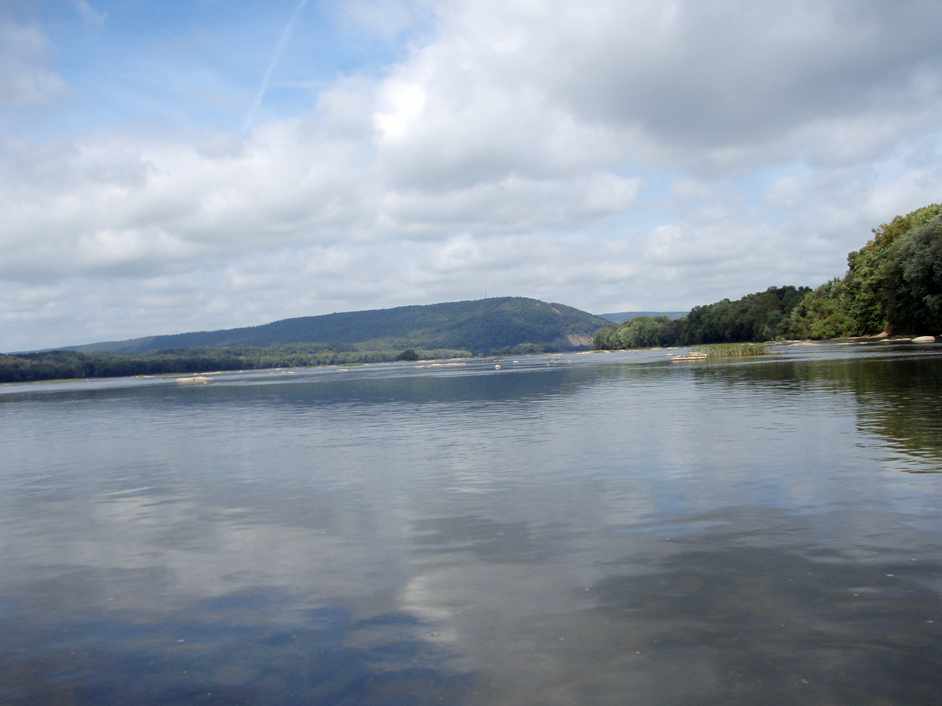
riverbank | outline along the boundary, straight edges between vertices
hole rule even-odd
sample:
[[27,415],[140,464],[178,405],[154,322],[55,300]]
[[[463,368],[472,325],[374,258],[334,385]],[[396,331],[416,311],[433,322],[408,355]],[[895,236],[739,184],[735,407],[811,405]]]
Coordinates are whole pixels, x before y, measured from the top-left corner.
[[[141,376],[156,376],[207,375],[212,373],[257,370],[267,370],[390,362],[402,359],[404,352],[399,350],[377,351],[361,350],[337,351],[298,346],[294,347],[187,350],[144,354],[88,353],[70,351],[56,351],[10,355],[0,355],[0,383],[22,383],[42,381],[62,381]],[[443,349],[422,350],[414,350],[415,359],[437,360],[471,357],[471,352],[461,350]]]

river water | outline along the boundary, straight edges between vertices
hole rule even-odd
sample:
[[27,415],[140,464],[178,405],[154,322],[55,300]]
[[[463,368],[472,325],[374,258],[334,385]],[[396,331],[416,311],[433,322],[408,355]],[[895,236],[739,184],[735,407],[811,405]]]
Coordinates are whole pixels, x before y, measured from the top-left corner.
[[728,363],[670,364],[668,351],[507,358],[450,365],[403,364],[221,374],[208,385],[182,386],[167,378],[0,386],[0,703],[5,705],[260,704],[684,704],[918,705],[942,703],[942,346],[784,346],[765,359]]

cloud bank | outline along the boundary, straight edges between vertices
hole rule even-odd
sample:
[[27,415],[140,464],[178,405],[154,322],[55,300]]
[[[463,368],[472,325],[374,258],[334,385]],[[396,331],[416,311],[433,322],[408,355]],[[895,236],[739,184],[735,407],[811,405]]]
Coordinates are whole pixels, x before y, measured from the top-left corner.
[[[933,2],[674,2],[548,3],[456,1],[349,5],[339,23],[364,38],[399,42],[393,62],[340,72],[316,92],[305,109],[280,116],[275,106],[243,133],[240,114],[229,129],[181,131],[138,129],[7,134],[0,144],[0,350],[252,323],[294,315],[505,294],[536,295],[593,310],[680,308],[781,283],[816,284],[841,271],[847,251],[862,244],[873,227],[898,213],[941,197],[938,115],[942,113],[942,47],[933,33],[942,21],[942,7]],[[52,43],[41,24],[0,19],[0,108],[10,114],[44,105],[69,110],[67,77],[56,71]],[[281,69],[301,78],[306,66],[296,61]],[[312,41],[299,21],[292,43]]]

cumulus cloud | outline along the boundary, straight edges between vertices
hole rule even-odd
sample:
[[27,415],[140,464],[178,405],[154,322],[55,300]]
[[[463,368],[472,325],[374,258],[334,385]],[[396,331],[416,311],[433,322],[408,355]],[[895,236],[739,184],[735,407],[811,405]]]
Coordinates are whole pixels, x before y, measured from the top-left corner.
[[[940,195],[936,117],[942,110],[942,51],[932,34],[942,15],[935,3],[800,2],[796,3],[600,2],[592,4],[452,0],[440,4],[398,1],[374,6],[357,2],[346,7],[350,24],[376,34],[389,19],[387,37],[410,36],[393,65],[344,73],[324,86],[307,112],[213,134],[83,133],[53,140],[27,135],[0,140],[0,289],[32,294],[0,299],[0,349],[258,322],[283,316],[497,294],[521,294],[550,298],[595,310],[678,308],[779,283],[815,284],[841,271],[846,251],[860,245],[874,225]],[[0,79],[7,104],[51,99],[63,85],[48,63],[48,45],[38,29],[0,23],[0,66],[16,66],[27,79]]]

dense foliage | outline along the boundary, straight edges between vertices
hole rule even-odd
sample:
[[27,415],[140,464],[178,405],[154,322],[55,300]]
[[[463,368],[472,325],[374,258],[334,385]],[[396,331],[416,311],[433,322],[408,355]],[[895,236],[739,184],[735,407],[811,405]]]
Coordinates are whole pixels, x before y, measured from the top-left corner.
[[[905,265],[903,261],[912,255],[908,250],[907,244],[913,237],[915,232],[942,216],[942,204],[932,204],[900,216],[874,230],[874,236],[863,248],[848,255],[848,270],[842,282],[844,288],[837,293],[850,321],[844,333],[848,335],[867,335],[879,332],[888,326],[911,331],[908,319],[912,318],[899,309],[891,310],[893,293],[902,282]],[[918,303],[910,301],[908,305],[920,308]]]
[[596,349],[614,349],[651,347],[676,345],[683,337],[684,320],[672,320],[665,316],[660,317],[642,316],[630,320],[620,325],[606,327],[597,332],[593,340]]
[[726,300],[693,309],[687,317],[674,321],[665,318],[643,317],[598,331],[595,338],[596,348],[621,348],[727,342],[765,341],[786,338],[809,338],[814,339],[874,335],[881,332],[942,334],[942,204],[932,204],[894,219],[874,230],[874,236],[863,248],[849,254],[847,273],[814,289],[789,287],[772,288],[734,301]]
[[942,333],[942,320],[939,309],[942,292],[942,204],[932,204],[894,219],[874,230],[874,236],[864,247],[848,255],[848,270],[844,277],[827,283],[808,294],[793,314],[787,332],[794,337],[823,338],[871,335],[884,331],[891,333]]
[[711,343],[773,340],[781,335],[784,323],[791,311],[809,290],[790,286],[779,287],[771,287],[765,291],[747,295],[735,301],[724,300],[710,305],[695,307],[687,317],[684,329],[684,343]]
[[787,286],[750,294],[734,302],[726,299],[713,304],[696,307],[684,318],[672,319],[665,317],[638,317],[618,326],[607,327],[596,334],[594,341],[596,348],[627,348],[737,342],[764,341],[779,337],[792,310],[810,289]]
[[816,339],[834,338],[847,335],[856,328],[854,320],[844,303],[845,297],[845,284],[843,280],[836,278],[812,291],[808,292],[791,312],[787,323],[782,332],[786,337],[803,339],[807,338]]
[[[0,355],[0,382],[22,382],[39,380],[203,372],[222,370],[241,370],[382,362],[400,359],[410,360],[467,356],[467,351],[441,349],[400,352],[390,351],[337,350],[314,346],[282,346],[263,348],[236,347],[208,349],[193,349],[141,354],[127,354],[100,352],[55,351],[14,355]],[[403,359],[403,353],[410,354]]]
[[380,351],[390,350],[448,348],[487,354],[521,349],[552,350],[572,348],[575,337],[589,338],[607,321],[574,308],[527,298],[504,297],[479,300],[344,313],[281,320],[263,326],[162,336],[77,347],[79,351],[135,353],[185,349],[236,346],[264,347],[300,343],[316,343],[329,346],[347,346]]
[[914,228],[896,242],[887,264],[884,286],[886,307],[885,312],[887,321],[892,330],[908,332],[931,332],[936,335],[942,332],[942,215],[925,224]]

